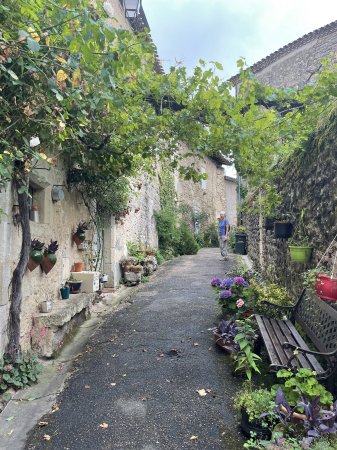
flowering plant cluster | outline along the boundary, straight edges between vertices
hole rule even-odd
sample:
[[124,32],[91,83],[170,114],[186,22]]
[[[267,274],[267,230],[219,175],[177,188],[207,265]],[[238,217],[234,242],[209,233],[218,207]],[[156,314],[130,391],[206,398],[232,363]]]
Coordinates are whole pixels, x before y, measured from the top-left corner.
[[240,276],[233,276],[235,277],[221,279],[217,277],[211,278],[211,285],[214,291],[217,295],[218,301],[225,313],[240,315],[246,312],[250,307],[251,290],[249,282]]

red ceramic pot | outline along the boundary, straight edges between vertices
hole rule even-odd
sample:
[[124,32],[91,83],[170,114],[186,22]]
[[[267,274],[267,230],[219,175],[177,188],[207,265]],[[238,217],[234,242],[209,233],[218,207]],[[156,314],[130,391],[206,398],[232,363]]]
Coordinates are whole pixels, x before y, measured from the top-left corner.
[[329,301],[337,302],[337,278],[322,274],[318,274],[317,276],[317,280],[315,283],[315,289],[317,294],[321,299]]

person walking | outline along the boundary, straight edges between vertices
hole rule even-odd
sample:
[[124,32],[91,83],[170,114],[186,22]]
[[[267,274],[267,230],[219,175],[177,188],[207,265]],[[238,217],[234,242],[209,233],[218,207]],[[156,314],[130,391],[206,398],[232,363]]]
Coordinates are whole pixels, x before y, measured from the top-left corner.
[[218,227],[219,225],[219,239],[221,256],[224,258],[220,259],[225,261],[228,260],[227,245],[229,236],[229,232],[230,228],[229,222],[226,217],[224,212],[220,212],[220,216],[218,220],[219,222]]

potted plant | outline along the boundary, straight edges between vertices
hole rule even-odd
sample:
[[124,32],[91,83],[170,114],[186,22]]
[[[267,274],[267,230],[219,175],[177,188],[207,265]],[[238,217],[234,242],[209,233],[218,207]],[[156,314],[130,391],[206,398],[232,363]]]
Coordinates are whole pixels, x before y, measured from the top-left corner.
[[44,254],[43,250],[44,246],[44,243],[34,238],[31,242],[31,247],[30,256],[29,260],[27,264],[27,268],[31,271],[32,271],[37,267],[38,267],[44,258]]
[[58,249],[58,246],[57,241],[52,241],[51,239],[50,243],[45,250],[44,255],[45,255],[42,261],[41,262],[41,267],[45,274],[48,274],[52,268],[53,268],[56,263],[57,259],[56,254],[55,254]]
[[275,220],[274,225],[274,234],[275,238],[284,239],[288,239],[291,235],[293,230],[293,226],[289,219],[287,215],[283,215],[280,219]]
[[274,217],[265,217],[263,221],[263,227],[266,231],[268,230],[272,230],[274,229],[274,225],[275,219]]
[[330,272],[325,268],[321,266],[317,266],[317,267],[310,269],[303,273],[303,284],[308,287],[312,287],[315,289],[317,296],[323,300],[335,302],[337,301],[337,277],[335,277],[333,271]]
[[80,293],[81,286],[82,282],[82,280],[77,280],[72,274],[67,281],[66,284],[69,286],[70,290],[70,294],[75,294]]
[[309,240],[306,231],[304,223],[304,210],[302,210],[299,221],[295,229],[292,237],[289,241],[290,259],[295,262],[299,262],[304,263],[309,262],[312,252],[313,248],[309,244]]
[[81,245],[85,239],[86,235],[85,233],[89,228],[89,224],[86,222],[82,221],[78,224],[76,232],[73,235],[73,239],[77,246]]
[[213,328],[212,330],[216,344],[224,350],[230,353],[238,351],[238,346],[234,340],[235,336],[239,333],[238,327],[236,322],[232,319],[228,321],[222,319],[219,323],[217,327]]
[[84,270],[84,263],[82,262],[75,262],[73,266],[74,272],[83,272]]
[[70,293],[70,288],[67,282],[65,284],[61,286],[60,290],[61,298],[65,300],[68,299],[69,299]]
[[269,390],[264,388],[254,389],[249,385],[236,396],[234,405],[236,409],[240,410],[241,414],[241,428],[244,434],[248,437],[250,437],[252,432],[257,438],[264,439],[270,439],[272,434],[271,429],[273,422],[273,416],[272,412],[274,407],[274,401],[275,397],[274,393]]

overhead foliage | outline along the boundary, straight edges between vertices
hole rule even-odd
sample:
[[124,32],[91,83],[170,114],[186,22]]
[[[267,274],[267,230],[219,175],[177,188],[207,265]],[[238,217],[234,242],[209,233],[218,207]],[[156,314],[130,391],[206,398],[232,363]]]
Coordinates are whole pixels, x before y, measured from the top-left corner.
[[[9,330],[11,348],[18,348],[18,331],[21,300],[21,282],[28,259],[31,239],[28,216],[27,188],[30,171],[42,160],[55,165],[62,159],[68,171],[68,181],[78,188],[89,204],[98,202],[100,216],[119,213],[115,199],[120,199],[120,209],[125,210],[125,187],[123,179],[137,175],[142,170],[151,170],[154,161],[165,159],[187,179],[197,179],[204,176],[195,172],[194,165],[184,163],[182,158],[192,156],[201,157],[221,152],[231,158],[239,171],[253,187],[273,186],[272,178],[280,161],[303,143],[315,128],[320,117],[333,107],[337,93],[335,66],[327,62],[315,85],[305,87],[300,93],[293,89],[276,89],[260,85],[241,61],[241,85],[237,96],[233,96],[231,83],[221,81],[214,69],[221,70],[221,64],[214,63],[209,67],[202,60],[190,76],[183,67],[172,68],[169,74],[159,75],[154,70],[154,50],[147,33],[137,35],[117,27],[113,19],[107,17],[99,1],[72,0],[62,3],[52,0],[2,0],[0,6],[0,122],[0,180],[2,187],[12,180],[18,193],[23,240],[20,260],[12,279],[12,306]],[[179,144],[183,141],[190,147],[190,153],[181,154]]]

